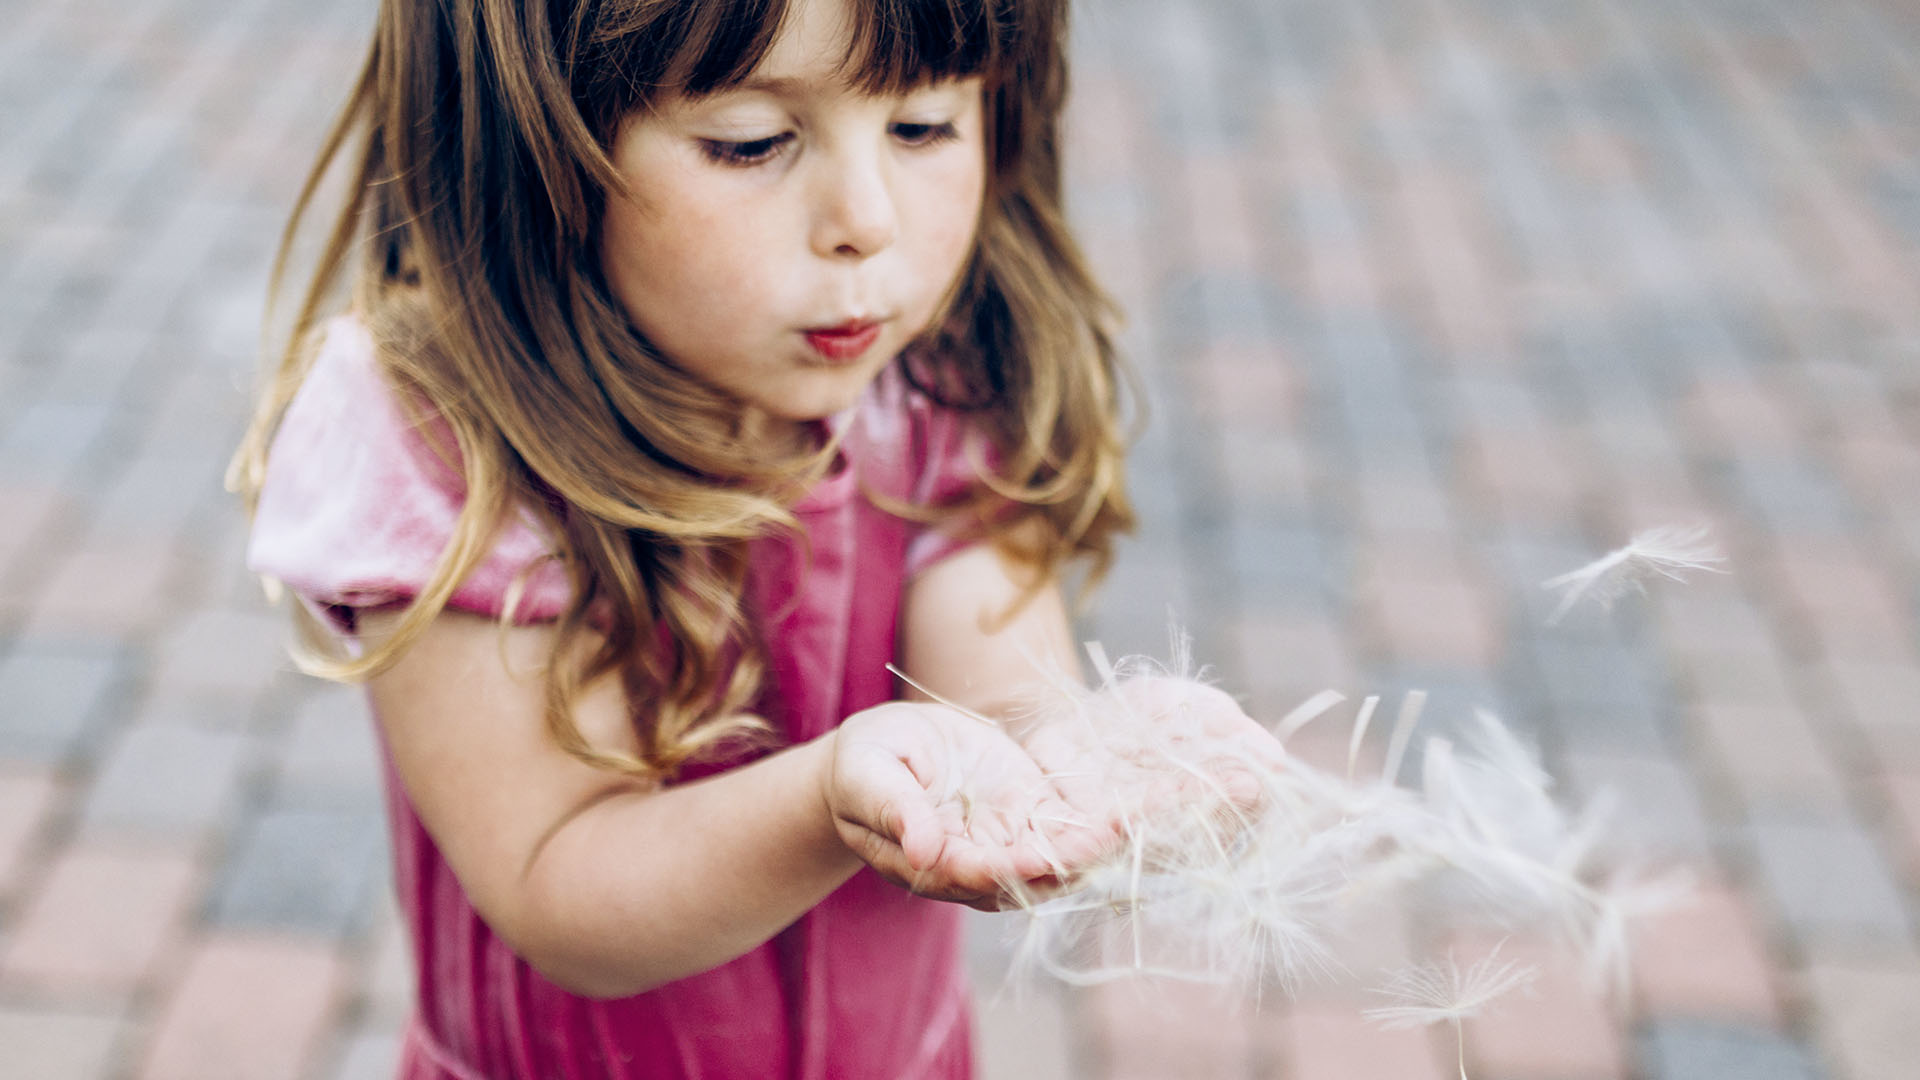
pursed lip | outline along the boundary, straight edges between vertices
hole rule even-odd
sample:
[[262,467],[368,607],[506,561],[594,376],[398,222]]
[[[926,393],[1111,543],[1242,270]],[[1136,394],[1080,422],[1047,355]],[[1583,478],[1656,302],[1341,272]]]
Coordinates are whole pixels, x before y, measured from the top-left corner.
[[878,337],[880,321],[872,319],[853,319],[834,326],[807,328],[801,332],[816,353],[829,360],[846,361],[856,358],[867,350]]

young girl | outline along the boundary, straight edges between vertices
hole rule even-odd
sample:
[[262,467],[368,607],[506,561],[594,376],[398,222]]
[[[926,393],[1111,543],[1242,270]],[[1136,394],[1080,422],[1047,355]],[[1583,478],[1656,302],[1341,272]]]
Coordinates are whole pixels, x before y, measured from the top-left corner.
[[[1074,741],[1000,725],[1036,672],[1075,670],[1056,574],[1074,557],[1101,562],[1127,524],[1107,309],[1063,224],[1055,130],[1065,85],[1062,0],[386,0],[369,57],[288,229],[343,160],[350,193],[296,316],[294,336],[234,468],[255,515],[250,565],[300,597],[316,672],[367,682],[387,757],[397,889],[411,933],[420,1004],[403,1053],[403,1078],[958,1077],[968,1074],[967,996],[953,903],[992,908],[1097,852],[1109,838],[1089,794],[1072,790]],[[889,661],[942,701],[901,699]]]

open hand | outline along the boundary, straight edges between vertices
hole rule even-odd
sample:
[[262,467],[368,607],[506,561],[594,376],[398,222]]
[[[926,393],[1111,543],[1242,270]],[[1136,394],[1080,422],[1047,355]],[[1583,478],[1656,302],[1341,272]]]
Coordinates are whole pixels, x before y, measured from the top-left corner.
[[1092,857],[1106,842],[1100,832],[1079,819],[1028,752],[998,727],[948,707],[931,703],[894,702],[855,714],[840,726],[826,799],[842,841],[883,876],[919,894],[993,911],[1052,884],[1057,874]]
[[1189,820],[1196,810],[1230,832],[1262,810],[1269,777],[1286,767],[1286,755],[1277,737],[1246,714],[1229,694],[1191,679],[1139,675],[1085,697],[1072,708],[1054,709],[1035,717],[1020,732],[1021,743],[1077,817],[1095,827],[1129,833],[1144,821]]

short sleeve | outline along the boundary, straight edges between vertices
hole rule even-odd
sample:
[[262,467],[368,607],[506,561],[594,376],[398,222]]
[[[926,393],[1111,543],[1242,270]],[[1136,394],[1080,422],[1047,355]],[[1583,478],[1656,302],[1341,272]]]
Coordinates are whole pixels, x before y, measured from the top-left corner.
[[[328,323],[314,363],[283,417],[272,444],[247,551],[249,569],[279,582],[342,629],[352,632],[354,609],[380,607],[412,599],[426,585],[446,549],[465,499],[460,476],[422,438],[379,369],[370,335],[358,321],[344,315]],[[532,515],[521,509],[500,528],[490,552],[453,593],[449,607],[497,617],[517,588],[516,622],[534,622],[557,617],[566,607],[571,590],[550,538]]]

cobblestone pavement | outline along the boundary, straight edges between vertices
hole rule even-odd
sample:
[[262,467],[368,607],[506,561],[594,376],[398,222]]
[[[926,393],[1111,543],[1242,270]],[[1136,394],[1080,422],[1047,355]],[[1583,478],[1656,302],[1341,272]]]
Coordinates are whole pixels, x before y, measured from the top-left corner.
[[[1088,626],[1113,651],[1161,652],[1170,609],[1227,686],[1269,718],[1325,686],[1357,695],[1427,688],[1436,731],[1487,705],[1535,738],[1570,794],[1618,790],[1624,829],[1657,859],[1698,873],[1698,902],[1643,930],[1631,992],[1609,1006],[1541,941],[1506,946],[1546,965],[1536,992],[1466,1025],[1467,1066],[1478,1080],[1908,1080],[1920,1066],[1920,13],[1891,0],[1080,0],[1072,205],[1100,267],[1133,314],[1127,341],[1153,403],[1134,474],[1145,522]],[[282,624],[239,568],[244,526],[218,475],[243,420],[267,259],[285,208],[362,48],[370,2],[11,0],[0,12],[0,492],[0,1080],[349,1080],[387,1076],[408,993],[386,882],[370,734],[354,692],[298,679],[281,659]],[[1165,986],[996,996],[1000,925],[981,917],[982,1051],[988,1078],[1284,1077],[1302,1080],[1439,1080],[1454,1073],[1451,1033],[1364,1028],[1350,990],[1312,988],[1247,1006]],[[1588,560],[1643,525],[1711,523],[1733,570],[1549,626],[1542,579]],[[1410,914],[1378,929],[1383,956],[1436,933]]]

